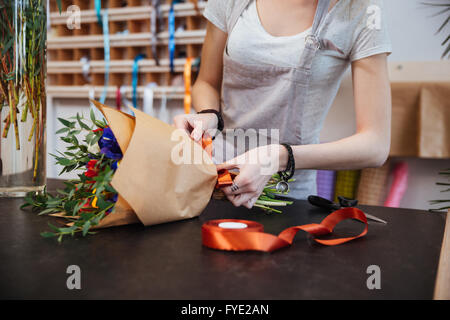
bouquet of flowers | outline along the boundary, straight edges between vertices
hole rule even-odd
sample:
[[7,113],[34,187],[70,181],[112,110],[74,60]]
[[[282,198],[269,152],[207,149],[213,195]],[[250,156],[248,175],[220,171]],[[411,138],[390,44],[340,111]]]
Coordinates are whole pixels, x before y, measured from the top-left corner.
[[[46,192],[42,194],[29,193],[22,208],[30,207],[41,215],[49,215],[66,219],[66,223],[62,226],[48,225],[53,230],[40,234],[44,237],[56,237],[60,242],[65,235],[92,234],[94,229],[140,222],[146,225],[150,225],[194,217],[200,214],[208,203],[218,180],[217,170],[209,154],[198,144],[194,142],[185,134],[174,139],[175,128],[134,108],[135,117],[93,101],[98,109],[104,114],[105,120],[96,119],[94,113],[90,112],[90,121],[79,115],[69,119],[58,119],[64,127],[56,132],[63,135],[61,139],[68,144],[66,150],[55,155],[56,163],[64,167],[60,173],[78,171],[78,178],[64,182],[66,188],[57,191],[56,196]],[[255,205],[271,212],[282,212],[271,207],[288,205],[292,202],[277,199],[275,185],[279,178],[274,175]],[[174,163],[173,159],[177,152],[183,154],[187,149],[201,155],[203,160],[196,163]]]

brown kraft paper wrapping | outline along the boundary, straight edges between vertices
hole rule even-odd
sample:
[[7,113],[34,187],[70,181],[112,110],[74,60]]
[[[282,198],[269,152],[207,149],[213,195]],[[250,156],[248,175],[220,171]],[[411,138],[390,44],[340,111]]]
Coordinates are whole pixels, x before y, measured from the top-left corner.
[[393,83],[391,87],[392,89],[392,134],[390,156],[434,158],[450,158],[450,82],[418,82],[416,83]]
[[429,85],[422,88],[420,100],[419,129],[419,156],[426,158],[450,158],[450,83]]
[[[186,134],[174,135],[175,128],[138,110],[134,109],[136,117],[132,117],[124,113],[93,101],[97,108],[103,113],[123,152],[123,156],[112,180],[112,185],[119,195],[114,211],[100,222],[98,228],[133,223],[140,221],[145,225],[149,225],[185,219],[198,216],[209,202],[217,180],[217,173],[215,165],[205,151]],[[192,154],[202,154],[202,160],[195,163],[176,163],[171,159],[175,150],[191,150]]]

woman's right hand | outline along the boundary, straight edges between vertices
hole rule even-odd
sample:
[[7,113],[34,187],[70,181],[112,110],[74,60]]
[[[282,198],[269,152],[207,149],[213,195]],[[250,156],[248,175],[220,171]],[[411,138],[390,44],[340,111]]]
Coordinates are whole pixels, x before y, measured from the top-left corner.
[[[202,138],[204,133],[206,132],[210,133],[218,127],[218,120],[217,116],[213,113],[205,113],[201,114],[184,114],[178,115],[174,117],[174,126],[178,129],[186,131],[189,136],[195,141],[199,142]],[[214,135],[213,133],[209,135]]]

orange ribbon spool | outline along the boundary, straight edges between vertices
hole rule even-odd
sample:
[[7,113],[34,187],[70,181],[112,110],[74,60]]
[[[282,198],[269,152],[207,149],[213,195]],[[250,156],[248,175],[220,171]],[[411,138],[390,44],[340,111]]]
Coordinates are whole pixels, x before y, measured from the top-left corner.
[[[231,251],[255,251],[272,252],[291,245],[297,232],[301,230],[305,231],[312,235],[315,241],[323,245],[333,246],[345,243],[364,236],[368,231],[367,219],[364,213],[359,209],[352,207],[340,209],[330,214],[319,224],[310,224],[291,227],[284,230],[277,236],[263,232],[263,226],[257,222],[244,220],[232,219],[212,220],[203,224],[202,229],[202,241],[203,245],[213,249]],[[342,221],[349,219],[357,219],[365,224],[365,229],[357,236],[342,238],[324,240],[315,238],[332,233],[335,226]],[[230,223],[235,227],[229,228]]]

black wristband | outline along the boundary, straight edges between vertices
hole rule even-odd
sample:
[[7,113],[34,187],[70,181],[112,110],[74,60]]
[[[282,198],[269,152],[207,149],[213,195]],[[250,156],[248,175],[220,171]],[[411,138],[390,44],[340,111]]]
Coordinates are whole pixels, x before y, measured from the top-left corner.
[[198,112],[198,114],[210,113],[214,113],[217,116],[218,120],[218,130],[221,131],[224,129],[224,122],[222,116],[220,112],[214,109],[206,109]]
[[287,165],[285,170],[283,171],[278,172],[279,175],[281,179],[287,182],[287,181],[293,177],[295,170],[295,160],[293,154],[292,148],[290,145],[286,144],[280,144],[283,146],[287,149],[288,153],[288,160]]

